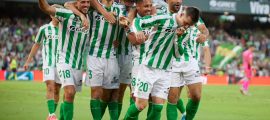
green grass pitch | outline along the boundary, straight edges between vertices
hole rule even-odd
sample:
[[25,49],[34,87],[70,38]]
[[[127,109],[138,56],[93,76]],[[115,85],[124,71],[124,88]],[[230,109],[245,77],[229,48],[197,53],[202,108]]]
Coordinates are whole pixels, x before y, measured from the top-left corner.
[[[242,96],[239,91],[239,86],[232,85],[230,86],[209,86],[205,85],[203,88],[203,92],[200,107],[195,120],[270,120],[270,86],[251,86],[250,91],[252,95],[250,96]],[[33,82],[23,81],[4,81],[0,83],[0,120],[45,120],[48,114],[45,97],[45,84]],[[82,92],[77,94],[75,100],[74,120],[92,120],[89,107],[89,103],[90,97],[89,88],[84,87]],[[127,110],[129,104],[128,91],[126,93],[124,100],[124,104],[120,118],[122,119]],[[140,120],[146,119],[146,108],[140,115]],[[164,106],[162,114],[162,120],[166,120],[166,115],[165,111],[166,107]],[[108,111],[103,118],[105,120],[109,120]],[[187,100],[186,94],[182,94],[185,104]],[[57,115],[59,115],[59,105],[57,111]],[[179,114],[179,120],[181,115]]]

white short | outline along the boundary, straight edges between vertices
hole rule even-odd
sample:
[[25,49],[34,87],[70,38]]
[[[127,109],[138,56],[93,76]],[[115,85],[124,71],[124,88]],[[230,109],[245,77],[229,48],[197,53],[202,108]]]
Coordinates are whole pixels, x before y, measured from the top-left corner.
[[87,86],[95,87],[97,86],[101,86],[106,89],[118,89],[119,87],[119,68],[117,58],[112,58],[108,59],[104,58],[98,58],[96,57],[87,55],[87,73],[86,80],[85,82]]
[[50,66],[43,66],[43,82],[45,82],[49,80],[51,80],[55,81],[55,83],[61,84],[61,82],[57,73],[56,67]]
[[77,92],[80,92],[82,88],[82,70],[80,70],[72,68],[72,66],[63,62],[60,62],[56,64],[57,72],[62,84],[62,88],[63,87],[70,85],[74,85]]
[[170,73],[170,72],[165,70],[149,67],[145,65],[140,65],[139,69],[141,70],[138,72],[137,83],[135,87],[134,96],[140,98],[145,99],[149,99],[149,95],[151,92],[151,96],[153,96],[161,98],[166,100],[167,98],[171,82]]
[[130,84],[131,80],[132,64],[132,55],[119,55],[118,58],[118,62],[120,70],[119,81],[121,83],[126,84]]
[[133,62],[132,72],[131,77],[132,77],[131,84],[131,93],[134,93],[136,82],[137,77],[139,69],[141,64],[139,64],[139,59],[133,59],[132,63]]
[[193,84],[202,82],[201,76],[199,68],[198,63],[195,59],[193,59],[189,61],[176,61],[174,60],[172,64],[172,73],[171,87],[179,87],[181,86]]

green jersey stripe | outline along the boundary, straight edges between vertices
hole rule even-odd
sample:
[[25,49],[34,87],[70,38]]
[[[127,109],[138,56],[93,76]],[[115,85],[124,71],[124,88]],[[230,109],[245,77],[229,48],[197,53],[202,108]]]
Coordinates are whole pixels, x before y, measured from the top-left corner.
[[[92,35],[90,39],[90,46],[89,55],[92,56],[103,58],[107,58],[108,59],[112,57],[115,57],[114,50],[113,42],[118,36],[118,32],[117,34],[118,29],[117,24],[111,24],[107,21],[105,19],[103,15],[99,13],[95,10],[91,9],[89,12],[89,15],[92,16],[93,25],[91,27],[92,31]],[[113,3],[111,7],[105,7],[105,5],[103,5],[103,9],[104,8],[109,12],[116,12],[117,16],[119,16],[120,12],[119,8],[117,8],[115,3]]]
[[[109,58],[111,53],[112,48],[114,39],[114,35],[116,34],[111,34],[109,42],[109,46],[107,51],[106,54],[106,58]],[[112,29],[115,30],[117,26],[113,26]]]
[[98,52],[97,55],[98,53],[97,57],[101,57],[102,55],[103,50],[106,39],[106,37],[108,29],[109,25],[108,27],[109,23],[107,22],[105,22],[103,26],[104,26],[104,28],[102,32],[103,33],[101,39],[100,45],[98,51]]
[[[76,31],[70,31],[70,36],[69,36],[67,49],[65,61],[67,63],[69,63],[70,59],[70,55],[72,51],[71,52],[72,48],[72,45],[74,38],[73,39],[75,32]],[[74,26],[76,26],[76,22],[74,19],[72,22],[73,27]]]
[[[62,41],[62,45],[61,49],[63,50],[64,45],[66,38],[67,34],[66,36],[67,32],[68,27],[67,29],[68,25],[67,27],[68,24],[68,20],[67,20],[65,20],[63,23],[63,27],[62,25],[63,28],[61,32],[62,32],[62,39],[61,37]],[[70,16],[68,16],[68,18],[69,20]]]
[[[164,52],[165,53],[167,49],[165,48],[167,47],[164,47],[161,52],[158,60],[157,66],[160,67],[161,62],[164,62],[162,61],[163,59],[164,55],[165,56]],[[169,40],[167,40],[164,46],[169,46],[171,41]],[[167,39],[171,39],[175,36],[173,35],[169,38]]]
[[[84,45],[86,45],[82,43],[86,42],[86,39],[84,39],[84,36],[89,36],[89,29],[87,29],[83,28],[81,19],[70,11],[71,10],[61,9],[57,8],[56,11],[56,18],[58,18],[60,22],[59,29],[59,36],[61,36],[61,40],[60,38],[59,41],[57,53],[57,63],[61,62],[69,65],[73,68],[76,69],[81,69],[81,66],[79,65],[79,61],[82,57],[81,52],[84,51]],[[87,19],[89,19],[88,16],[87,14]],[[61,16],[57,16],[58,15],[63,15]]]
[[36,43],[41,44],[42,41],[42,50],[43,66],[55,66],[56,50],[58,38],[58,28],[53,26],[52,23],[44,25],[42,27],[41,26],[35,40]]
[[73,59],[72,63],[73,61],[72,66],[74,69],[76,66],[77,61],[78,57],[78,54],[81,54],[77,51],[80,51],[78,50],[80,46],[79,46],[82,34],[83,33],[79,33],[78,36],[77,40],[78,39],[76,42],[76,44],[75,51],[76,51],[74,55]]
[[[87,37],[87,35],[84,36],[84,41],[80,51],[81,51],[80,55],[83,56],[84,52],[85,44],[86,44],[86,40],[90,38]],[[79,69],[81,69],[83,58],[82,56],[79,61],[79,65],[78,63]]]
[[[156,55],[159,55],[157,53],[159,52],[160,48],[163,43],[164,42],[165,42],[166,37],[164,37],[161,39],[160,40],[157,45],[157,46],[154,47],[153,55],[150,59],[148,63],[148,65],[152,66],[155,59],[156,59]],[[169,34],[170,33],[166,33],[165,36],[168,36]],[[157,56],[157,58],[158,58],[158,57]]]
[[171,49],[171,50],[168,55],[166,60],[165,61],[166,65],[165,63],[162,69],[167,69],[170,64],[170,62],[171,62],[174,50],[175,49]]
[[[97,42],[98,35],[100,27],[100,22],[102,21],[95,21],[94,24],[96,25],[94,30],[91,32],[94,32],[93,39],[91,39],[91,43],[92,43],[90,47],[89,54],[89,55],[93,55],[94,53],[95,46]],[[92,27],[93,29],[93,26]]]
[[120,44],[117,49],[118,49],[117,52],[119,54],[121,54],[122,48],[123,50],[122,46],[123,38],[123,34],[125,34],[124,31],[124,29],[121,29],[119,26],[120,31],[118,40]]
[[36,43],[40,43],[44,38],[44,33],[45,35],[44,30],[46,28],[42,27],[41,27],[39,31],[35,40]]
[[145,52],[145,44],[141,44],[140,47],[140,52],[139,63],[141,64],[142,63],[143,55]]
[[128,55],[130,52],[131,46],[130,48],[130,43],[127,38],[123,41],[125,41],[125,48],[124,46],[125,50],[125,55]]
[[[49,42],[49,49],[48,47],[49,53],[49,64],[48,62],[49,66],[52,64],[52,42]],[[47,30],[52,31],[52,28],[50,27],[47,28],[49,29]],[[52,39],[48,39],[51,41],[52,41]]]
[[175,46],[174,48],[175,31],[178,26],[178,25],[175,19],[176,15],[159,15],[155,16],[150,16],[142,18],[135,18],[134,24],[138,24],[132,26],[135,32],[138,31],[142,30],[144,28],[149,28],[153,27],[153,29],[157,29],[151,31],[149,36],[145,43],[147,45],[146,50],[146,54],[143,55],[143,59],[142,63],[148,66],[155,68],[163,69],[167,69],[170,65],[173,55],[176,51]]

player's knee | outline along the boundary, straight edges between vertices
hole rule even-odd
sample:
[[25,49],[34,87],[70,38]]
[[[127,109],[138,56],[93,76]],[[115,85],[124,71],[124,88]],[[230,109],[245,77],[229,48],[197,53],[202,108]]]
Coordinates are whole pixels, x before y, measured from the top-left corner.
[[148,101],[136,101],[136,105],[138,109],[142,111],[142,110],[146,108],[148,103],[146,102]]
[[111,97],[112,101],[117,101],[119,97],[119,90],[118,89],[114,89],[112,92],[112,93]]
[[47,91],[50,93],[54,93],[54,86],[52,85],[47,85]]
[[67,89],[69,90],[65,90],[65,99],[68,101],[73,101],[76,91],[72,89]]
[[192,95],[190,96],[193,101],[198,102],[199,102],[201,98],[201,94],[194,94],[196,95]]
[[96,89],[92,89],[91,92],[91,98],[94,99],[100,99],[103,93],[103,92],[102,88],[98,89],[100,88],[94,88]]
[[168,102],[175,104],[176,104],[179,98],[178,95],[173,94],[169,94],[168,97]]

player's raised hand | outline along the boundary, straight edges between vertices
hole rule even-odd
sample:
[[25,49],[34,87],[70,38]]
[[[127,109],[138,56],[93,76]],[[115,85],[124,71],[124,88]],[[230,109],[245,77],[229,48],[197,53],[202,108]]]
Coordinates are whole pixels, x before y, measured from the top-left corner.
[[206,35],[200,33],[200,34],[197,35],[197,37],[196,41],[200,43],[201,43],[205,42],[207,38]]
[[143,43],[146,39],[145,35],[143,31],[140,31],[135,34],[136,35],[136,39],[138,43]]
[[129,21],[127,17],[121,16],[120,16],[119,20],[119,24],[125,28],[129,26]]
[[81,21],[82,19],[82,24],[84,29],[88,29],[89,27],[89,21],[86,17],[85,15],[80,15]]
[[104,15],[104,17],[109,23],[114,24],[116,23],[116,18],[115,17],[116,13],[112,12],[106,12]]

